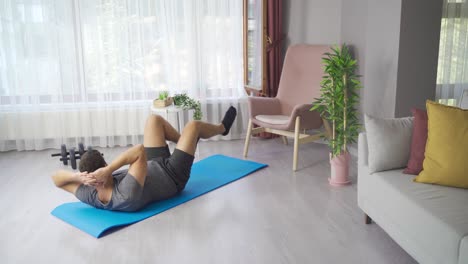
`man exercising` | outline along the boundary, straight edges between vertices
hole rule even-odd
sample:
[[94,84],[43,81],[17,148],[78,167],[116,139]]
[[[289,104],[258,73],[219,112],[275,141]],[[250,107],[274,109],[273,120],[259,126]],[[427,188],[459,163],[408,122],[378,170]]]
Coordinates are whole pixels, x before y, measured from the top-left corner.
[[[74,194],[81,201],[97,208],[122,211],[136,211],[141,209],[152,202],[169,198],[181,192],[184,188],[189,178],[199,137],[205,139],[217,135],[227,135],[237,115],[236,109],[231,106],[226,113],[221,123],[216,125],[198,121],[191,121],[185,126],[181,136],[163,117],[156,115],[151,115],[147,120],[144,131],[144,140],[143,145],[136,145],[125,151],[109,164],[107,164],[101,154],[96,150],[87,151],[81,158],[78,173],[62,170],[55,173],[52,178],[56,186]],[[170,154],[166,139],[177,144],[174,152]],[[128,170],[117,170],[125,165],[130,165]]]

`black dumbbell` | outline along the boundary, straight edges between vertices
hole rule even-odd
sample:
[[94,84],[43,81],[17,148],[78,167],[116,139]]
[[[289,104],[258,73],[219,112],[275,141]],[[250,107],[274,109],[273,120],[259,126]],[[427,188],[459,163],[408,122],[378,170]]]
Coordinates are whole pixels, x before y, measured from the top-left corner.
[[[79,143],[78,146],[78,151],[80,155],[80,157],[86,152],[84,147],[83,143]],[[93,149],[89,146],[88,149],[89,150]]]
[[61,157],[59,161],[62,161],[64,165],[68,165],[68,160],[70,160],[71,166],[74,169],[78,168],[77,167],[77,160],[81,158],[83,154],[93,149],[89,145],[86,151],[83,143],[79,143],[78,146],[78,152],[76,152],[75,148],[71,148],[69,152],[67,152],[67,149],[65,144],[61,144],[61,152],[59,153],[51,154],[52,157],[59,156]]
[[62,157],[60,159],[60,161],[62,161],[64,165],[68,165],[68,157],[67,157],[69,153],[67,151],[66,146],[67,145],[63,144],[61,146],[61,152],[59,153],[51,154],[52,157],[58,156]]

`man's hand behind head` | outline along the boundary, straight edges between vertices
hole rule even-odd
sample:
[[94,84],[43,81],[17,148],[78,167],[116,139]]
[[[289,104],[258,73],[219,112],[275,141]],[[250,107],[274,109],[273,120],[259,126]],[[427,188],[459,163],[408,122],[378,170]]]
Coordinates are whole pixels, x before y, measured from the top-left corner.
[[104,184],[110,180],[111,180],[112,176],[112,172],[107,168],[109,167],[102,167],[104,168],[100,168],[93,172],[87,175],[90,175],[88,176],[95,180],[95,183],[100,184]]

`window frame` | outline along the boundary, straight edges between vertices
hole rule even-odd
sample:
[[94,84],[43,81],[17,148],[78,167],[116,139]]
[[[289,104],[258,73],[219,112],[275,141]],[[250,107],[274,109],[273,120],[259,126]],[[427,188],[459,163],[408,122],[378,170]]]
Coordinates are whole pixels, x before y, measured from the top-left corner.
[[261,2],[262,6],[261,8],[262,18],[261,16],[262,23],[261,32],[262,38],[262,46],[261,53],[262,51],[261,74],[262,74],[261,79],[261,87],[256,87],[249,85],[249,68],[248,59],[249,61],[248,52],[248,42],[249,44],[248,35],[249,31],[248,26],[249,18],[248,14],[249,0],[243,0],[243,52],[244,82],[244,89],[248,95],[259,95],[263,94],[266,86],[266,70],[267,54],[266,50],[267,44],[267,0],[256,0]]

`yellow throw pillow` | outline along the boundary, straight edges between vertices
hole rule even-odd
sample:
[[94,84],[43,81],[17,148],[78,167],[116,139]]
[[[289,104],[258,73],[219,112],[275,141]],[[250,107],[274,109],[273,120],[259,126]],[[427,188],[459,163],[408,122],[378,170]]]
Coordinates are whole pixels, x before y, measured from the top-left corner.
[[463,110],[459,108],[439,104],[427,100],[426,104],[428,115],[428,135],[425,152],[425,158],[423,164],[423,169],[415,179],[416,182],[437,184],[442,185],[464,188],[468,188],[468,110]]

